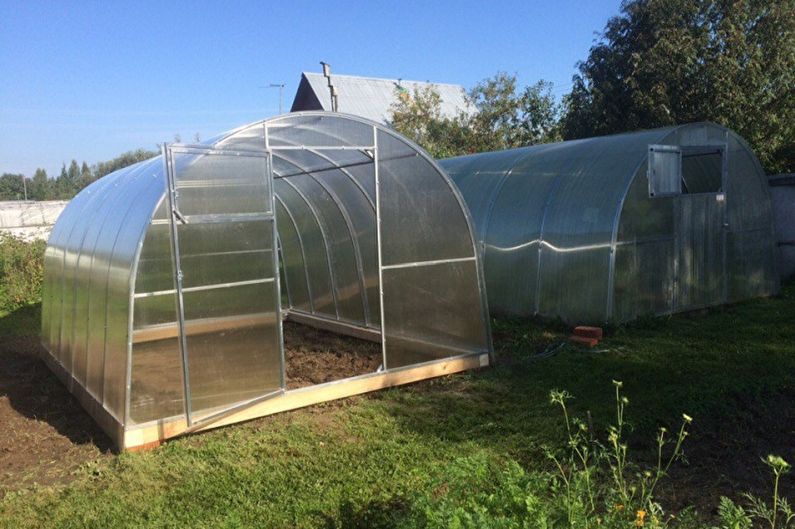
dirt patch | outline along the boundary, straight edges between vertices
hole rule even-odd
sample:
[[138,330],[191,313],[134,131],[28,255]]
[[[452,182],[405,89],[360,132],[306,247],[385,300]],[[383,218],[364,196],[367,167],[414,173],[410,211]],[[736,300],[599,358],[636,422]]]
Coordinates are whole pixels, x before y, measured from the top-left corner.
[[40,346],[37,337],[0,338],[0,499],[9,491],[27,487],[34,484],[49,485],[67,482],[81,464],[111,455],[111,442],[39,358]]
[[[749,492],[770,501],[773,482],[772,473],[762,460],[769,454],[779,455],[789,462],[795,461],[795,394],[795,387],[782,392],[752,399],[739,395],[727,395],[733,414],[720,421],[709,422],[701,428],[695,422],[693,426],[693,439],[688,439],[685,446],[686,462],[675,464],[660,490],[660,495],[668,506],[678,510],[692,504],[703,515],[714,518],[721,495],[738,499],[741,492]],[[782,477],[779,490],[791,498],[795,487],[795,474],[789,473]]]
[[[112,443],[64,386],[40,359],[41,347],[37,337],[0,338],[0,499],[9,491],[25,488],[34,484],[55,485],[70,482],[80,465],[102,458],[111,457],[113,453]],[[376,371],[382,362],[379,344],[333,334],[288,322],[284,325],[286,368],[289,388],[308,386]]]
[[287,386],[288,390],[374,372],[378,369],[382,362],[380,344],[339,335],[290,322],[284,322],[284,330]]

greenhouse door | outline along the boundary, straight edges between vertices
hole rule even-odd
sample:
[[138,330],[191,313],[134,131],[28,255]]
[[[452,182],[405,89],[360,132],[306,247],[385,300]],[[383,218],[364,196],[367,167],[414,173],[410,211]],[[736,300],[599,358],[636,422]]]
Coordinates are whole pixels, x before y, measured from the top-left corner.
[[179,145],[168,145],[163,148],[168,178],[173,266],[177,293],[177,311],[182,362],[186,418],[189,426],[206,422],[239,408],[279,394],[283,391],[284,379],[277,256],[274,250],[276,237],[270,157],[268,152],[231,151]]
[[725,240],[724,233],[725,193],[699,193],[678,195],[675,200],[676,246],[676,279],[675,310],[682,311],[723,303],[725,299]]

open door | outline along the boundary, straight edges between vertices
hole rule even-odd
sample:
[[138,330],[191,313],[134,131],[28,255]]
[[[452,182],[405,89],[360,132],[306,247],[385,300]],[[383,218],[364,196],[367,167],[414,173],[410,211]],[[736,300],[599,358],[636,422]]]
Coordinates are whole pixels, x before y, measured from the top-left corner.
[[163,149],[168,179],[172,251],[183,374],[185,410],[188,426],[204,423],[236,409],[282,393],[284,389],[284,364],[281,334],[280,300],[273,190],[270,159],[267,151],[228,151],[199,146],[167,145]]

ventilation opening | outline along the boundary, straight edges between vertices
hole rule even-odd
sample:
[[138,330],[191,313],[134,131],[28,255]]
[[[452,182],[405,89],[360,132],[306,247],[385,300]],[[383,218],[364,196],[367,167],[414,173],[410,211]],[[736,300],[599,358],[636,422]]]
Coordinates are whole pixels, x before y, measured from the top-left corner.
[[681,169],[682,173],[682,193],[717,193],[722,191],[723,171],[723,150],[719,148],[712,148],[708,150],[683,148]]
[[725,148],[721,146],[692,146],[682,147],[667,145],[650,145],[648,159],[649,197],[677,196],[683,194],[718,193],[723,192],[723,176],[725,164]]

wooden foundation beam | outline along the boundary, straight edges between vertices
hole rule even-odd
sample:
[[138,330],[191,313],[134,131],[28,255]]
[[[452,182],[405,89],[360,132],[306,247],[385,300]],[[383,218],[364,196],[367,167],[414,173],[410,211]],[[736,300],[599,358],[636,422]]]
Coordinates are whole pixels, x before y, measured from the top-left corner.
[[[482,367],[489,366],[489,355],[485,353],[458,357],[380,373],[374,373],[313,386],[296,389],[233,412],[203,426],[190,428],[190,432],[198,432],[262,417],[311,405],[361,394]],[[182,435],[189,430],[185,418],[175,418],[168,420],[163,420],[130,429],[124,433],[123,449],[131,450],[149,447],[165,440]]]

